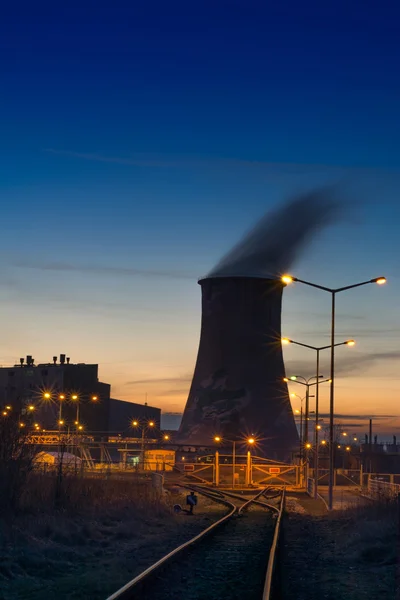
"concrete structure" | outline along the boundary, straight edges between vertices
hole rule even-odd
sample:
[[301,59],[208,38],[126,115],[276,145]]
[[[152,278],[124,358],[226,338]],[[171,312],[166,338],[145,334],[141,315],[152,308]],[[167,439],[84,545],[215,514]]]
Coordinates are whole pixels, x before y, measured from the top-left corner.
[[[154,433],[151,437],[159,438],[160,430],[161,409],[110,398],[111,385],[98,380],[98,364],[74,364],[62,353],[59,358],[53,356],[53,361],[36,365],[34,359],[30,356],[20,360],[20,364],[0,368],[0,408],[10,407],[9,413],[19,417],[22,423],[39,425],[38,432],[58,429],[61,416],[63,430],[73,432],[80,425],[80,433],[99,432],[105,437],[110,433],[118,433],[126,436],[141,437],[141,425],[149,421],[154,421]],[[136,429],[131,427],[133,420],[137,420],[140,426]],[[34,407],[31,412],[28,407]]]
[[[142,427],[147,428],[146,438],[158,438],[160,433],[161,409],[143,404],[139,404],[115,399],[111,398],[109,405],[108,430],[111,433],[120,433],[128,437],[140,437]],[[154,428],[147,427],[151,421],[155,423]],[[132,428],[132,424],[136,419],[138,426]]]
[[215,435],[239,441],[249,435],[254,435],[258,439],[254,452],[275,459],[284,460],[290,457],[291,451],[298,449],[298,436],[289,399],[287,386],[283,379],[285,375],[281,344],[281,302],[283,285],[278,281],[252,277],[211,277],[200,281],[202,292],[202,318],[200,342],[195,370],[177,441],[194,445],[210,445]]
[[2,406],[11,406],[12,413],[21,415],[21,421],[29,415],[28,406],[34,406],[31,416],[39,425],[41,429],[57,429],[61,406],[61,415],[66,427],[74,428],[77,417],[86,430],[101,431],[106,431],[108,427],[108,419],[110,395],[110,384],[99,382],[98,375],[98,364],[72,364],[69,358],[62,354],[58,358],[53,356],[53,361],[48,363],[35,364],[34,359],[30,356],[20,360],[20,364],[12,367],[0,367],[0,401]]

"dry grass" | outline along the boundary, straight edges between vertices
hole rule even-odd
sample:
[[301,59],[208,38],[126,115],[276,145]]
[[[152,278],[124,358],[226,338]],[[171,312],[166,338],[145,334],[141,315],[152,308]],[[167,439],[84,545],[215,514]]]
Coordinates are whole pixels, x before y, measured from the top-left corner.
[[336,511],[321,517],[308,515],[290,514],[285,532],[285,557],[284,561],[285,575],[284,587],[287,598],[296,597],[296,600],[316,600],[322,598],[329,600],[392,600],[399,597],[397,577],[397,566],[400,557],[399,518],[397,502],[371,503],[342,511]]
[[[102,512],[109,510],[123,510],[134,503],[136,511],[152,512],[165,509],[165,503],[160,501],[159,493],[151,485],[151,481],[147,478],[134,474],[124,478],[116,476],[108,478],[82,477],[74,474],[64,475],[60,483],[56,473],[52,474],[46,474],[30,473],[20,499],[19,507],[21,513],[48,513],[61,510],[62,512],[75,515]],[[54,502],[57,494],[57,503]]]
[[175,515],[172,510],[173,503],[183,503],[183,494],[162,496],[147,483],[136,478],[103,480],[68,477],[64,479],[63,508],[55,510],[53,501],[54,477],[32,475],[21,502],[22,511],[10,521],[0,519],[0,600],[47,600],[52,597],[61,600],[104,600],[107,596],[166,553],[203,529],[224,511],[223,507],[201,500],[195,517]]

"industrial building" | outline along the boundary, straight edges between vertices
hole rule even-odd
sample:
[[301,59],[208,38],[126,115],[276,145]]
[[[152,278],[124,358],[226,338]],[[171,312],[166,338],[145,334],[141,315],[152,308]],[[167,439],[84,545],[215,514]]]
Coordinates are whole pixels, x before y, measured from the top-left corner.
[[[147,427],[150,422],[154,423],[153,431],[158,433],[160,428],[161,410],[157,408],[110,398],[111,385],[98,380],[98,364],[73,363],[65,354],[53,357],[51,362],[36,364],[34,358],[30,355],[20,359],[19,364],[0,368],[0,405],[3,411],[18,416],[22,424],[32,426],[41,432],[61,429],[71,431],[77,430],[81,433],[96,432],[106,437],[113,434],[121,434],[125,436],[140,437],[142,427]],[[138,425],[133,426],[134,420]]]

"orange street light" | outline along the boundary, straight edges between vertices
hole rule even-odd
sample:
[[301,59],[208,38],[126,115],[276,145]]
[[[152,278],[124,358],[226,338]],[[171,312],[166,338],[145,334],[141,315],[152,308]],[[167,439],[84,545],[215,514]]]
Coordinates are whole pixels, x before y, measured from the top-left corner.
[[93,400],[91,401],[97,401],[98,400],[98,396],[97,395],[93,395],[91,399]]
[[64,400],[65,399],[65,395],[64,394],[60,394],[59,397],[60,400]]
[[9,405],[8,405],[4,408],[7,410],[11,410],[12,407]]
[[20,422],[19,425],[22,429],[25,425],[24,423]]
[[254,444],[256,440],[252,437],[251,437],[247,439],[247,443],[251,445],[253,445]]
[[168,441],[170,438],[170,436],[166,434],[165,436],[164,434],[164,440]]
[[322,440],[321,443],[321,445],[326,445],[327,444],[326,440]]
[[64,425],[64,420],[59,420],[58,423],[60,425]]
[[351,449],[350,445],[349,447],[348,445],[346,448],[346,451],[350,451]]
[[81,425],[79,425],[78,428],[78,430],[83,430],[83,426]]
[[132,423],[132,424],[134,427],[138,426],[138,421],[136,420],[135,419]]
[[151,421],[148,423],[149,427],[154,427],[155,423],[152,421]]
[[35,406],[33,405],[29,405],[28,408],[29,411],[33,411],[35,410]]
[[3,416],[7,416],[8,415],[7,411],[3,411],[2,415],[3,413]]
[[289,275],[284,275],[281,277],[281,281],[285,284],[288,285],[292,283],[293,281],[293,277]]
[[221,437],[219,436],[215,436],[214,439],[215,442],[219,442],[221,441]]
[[378,277],[380,278],[376,278],[370,281],[373,283],[375,283],[379,285],[383,285],[387,283],[387,279],[384,277]]
[[75,401],[78,400],[78,396],[77,394],[73,394],[71,397],[71,399]]
[[47,399],[51,399],[51,393],[49,392],[45,392],[43,395],[44,398]]

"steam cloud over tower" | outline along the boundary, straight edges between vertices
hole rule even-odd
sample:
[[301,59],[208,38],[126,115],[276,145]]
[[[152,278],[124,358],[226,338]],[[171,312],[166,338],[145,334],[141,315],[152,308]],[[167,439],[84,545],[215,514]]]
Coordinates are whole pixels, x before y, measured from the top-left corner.
[[179,432],[179,441],[199,445],[210,445],[214,435],[218,434],[230,439],[240,439],[244,435],[255,434],[258,440],[258,452],[277,459],[286,459],[297,446],[298,438],[286,384],[282,381],[285,375],[281,344],[281,307],[283,286],[279,277],[289,269],[301,249],[314,232],[331,221],[336,209],[330,190],[320,190],[296,198],[269,217],[263,217],[252,231],[222,259],[206,278],[199,281],[202,291],[202,320],[199,350],[192,383]]

